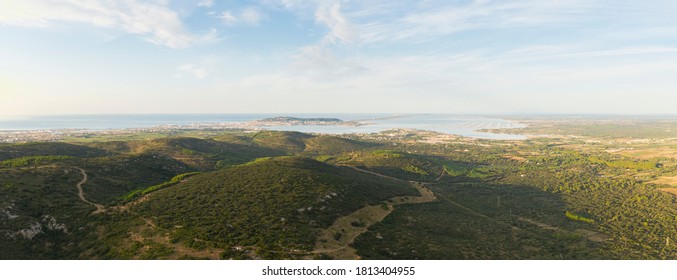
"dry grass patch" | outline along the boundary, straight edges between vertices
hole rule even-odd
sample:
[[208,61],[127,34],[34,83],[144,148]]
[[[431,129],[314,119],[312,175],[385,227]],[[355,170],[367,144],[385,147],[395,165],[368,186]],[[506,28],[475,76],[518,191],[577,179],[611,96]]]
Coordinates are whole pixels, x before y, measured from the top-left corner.
[[424,203],[434,201],[436,198],[433,192],[420,183],[412,182],[419,192],[421,196],[403,196],[392,198],[377,205],[368,205],[346,216],[340,217],[329,227],[325,229],[320,233],[312,253],[319,254],[326,254],[336,259],[358,259],[355,249],[351,248],[350,246],[357,236],[367,231],[370,226],[381,221],[394,210],[394,205],[416,203]]
[[580,234],[585,238],[594,242],[604,242],[610,239],[610,237],[609,236],[599,232],[583,229],[577,229],[573,232]]
[[660,147],[656,148],[638,148],[625,150],[615,151],[613,152],[625,156],[642,159],[648,159],[661,157],[677,159],[677,149],[669,147]]
[[675,196],[677,196],[677,188],[660,188],[657,190],[671,194]]
[[677,176],[662,176],[655,180],[651,181],[651,183],[660,184],[666,184],[670,185],[677,186]]
[[513,160],[520,162],[524,162],[528,161],[527,159],[519,156],[509,155],[503,155],[502,158]]

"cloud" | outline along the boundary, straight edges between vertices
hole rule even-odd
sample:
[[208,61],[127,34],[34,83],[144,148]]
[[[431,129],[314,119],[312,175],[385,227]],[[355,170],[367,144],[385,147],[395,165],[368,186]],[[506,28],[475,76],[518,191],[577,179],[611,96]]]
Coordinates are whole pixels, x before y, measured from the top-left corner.
[[[527,0],[521,1],[438,1],[432,0],[406,4],[396,1],[372,0],[374,1],[334,1],[332,5],[328,5],[324,2],[317,2],[316,21],[327,24],[332,31],[330,38],[346,40],[358,38],[367,43],[389,41],[421,42],[467,30],[488,29],[503,29],[515,27],[552,25],[562,23],[570,24],[580,19],[583,14],[595,5],[589,1],[572,0],[552,1]],[[282,1],[281,5],[291,10],[308,9],[307,6],[299,5],[295,2]],[[587,24],[584,20],[577,24]]]
[[225,24],[230,25],[242,24],[253,25],[257,25],[263,20],[267,18],[267,16],[254,7],[247,7],[242,9],[237,13],[232,12],[234,11],[226,10],[224,11],[217,17],[221,19]]
[[673,53],[677,52],[677,48],[673,47],[647,47],[643,48],[629,48],[609,50],[597,51],[585,52],[571,53],[556,55],[554,57],[571,58],[601,57],[610,56],[618,56],[635,55],[654,54],[669,53]]
[[370,70],[359,62],[357,58],[349,58],[336,55],[332,49],[323,45],[312,45],[301,48],[298,54],[293,56],[294,62],[293,67],[295,72],[299,75],[303,75],[321,81],[339,81],[349,77],[362,74]]
[[228,25],[232,25],[238,22],[238,18],[231,13],[233,12],[228,11],[224,11],[217,17],[219,18],[226,24]]
[[[340,49],[348,45],[353,45],[360,42],[360,37],[352,25],[341,11],[341,4],[337,2],[330,5],[323,4],[318,6],[315,10],[314,17],[316,23],[327,26],[329,30],[320,41],[315,44],[299,48],[298,53],[292,57],[295,61],[294,68],[310,78],[321,80],[341,79],[344,77],[352,76],[369,70],[363,66],[352,56],[347,57],[342,53]],[[281,4],[289,4],[284,2]]]
[[147,41],[172,48],[185,48],[195,43],[213,40],[215,34],[211,33],[200,36],[192,34],[186,30],[178,14],[167,7],[166,1],[157,0],[141,1],[131,0],[109,1],[85,0],[35,0],[31,1],[0,1],[0,24],[24,27],[45,28],[60,22],[85,23],[100,27],[118,30],[128,33],[138,35]]
[[263,19],[264,15],[260,13],[257,9],[252,7],[248,7],[243,10],[241,14],[241,19],[245,22],[249,24],[257,24]]
[[[204,66],[197,66],[193,64],[185,64],[178,67],[178,68],[181,72],[186,73],[193,76],[194,78],[199,79],[203,79],[207,76],[208,72]],[[181,78],[181,75],[177,76]]]
[[336,3],[330,6],[320,6],[315,13],[315,18],[316,22],[322,23],[329,27],[330,31],[324,38],[325,41],[333,44],[338,42],[349,43],[355,43],[361,41],[358,33],[341,11],[341,7],[340,3]]
[[198,6],[203,7],[212,7],[214,3],[214,1],[212,0],[201,0],[198,4]]
[[[523,59],[516,59],[514,53],[486,54],[480,51],[472,51],[456,54],[428,54],[424,55],[372,56],[358,60],[369,70],[350,75],[343,75],[341,71],[351,71],[352,66],[321,49],[308,48],[304,48],[304,59],[315,58],[306,65],[262,73],[224,82],[211,90],[214,96],[232,99],[238,104],[234,109],[250,107],[259,100],[268,100],[264,106],[255,108],[270,112],[293,111],[312,112],[312,108],[341,112],[386,112],[523,113],[631,112],[671,112],[668,103],[674,104],[674,89],[671,74],[677,70],[677,58],[657,47],[640,53],[658,56],[662,58],[637,61],[627,51],[611,51],[601,53],[616,53],[620,55],[610,60],[571,61],[569,57],[561,57],[548,63],[529,64],[527,53]],[[319,77],[318,72],[308,71],[315,68],[336,69],[338,76],[328,72],[327,78]],[[556,53],[567,53],[556,49]]]

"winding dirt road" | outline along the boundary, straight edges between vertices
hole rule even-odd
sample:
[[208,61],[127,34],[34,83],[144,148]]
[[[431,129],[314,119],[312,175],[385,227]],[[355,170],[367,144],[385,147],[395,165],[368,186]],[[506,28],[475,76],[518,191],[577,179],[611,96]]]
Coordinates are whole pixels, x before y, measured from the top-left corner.
[[78,190],[78,194],[80,199],[84,202],[91,205],[96,207],[96,210],[92,212],[92,214],[96,214],[104,212],[106,209],[104,205],[94,203],[86,199],[82,186],[84,184],[88,181],[88,176],[84,169],[79,168],[75,166],[75,169],[79,170],[83,177],[83,179],[79,182],[78,182],[76,186]]
[[[338,259],[357,259],[356,250],[350,246],[357,237],[367,232],[370,226],[380,222],[394,210],[394,206],[404,204],[408,204],[425,203],[435,201],[437,198],[431,190],[425,187],[425,183],[405,180],[378,173],[352,166],[343,165],[357,171],[370,174],[381,177],[409,183],[419,191],[419,196],[402,196],[394,197],[386,201],[387,209],[383,209],[381,205],[372,205],[366,206],[350,214],[339,218],[328,228],[322,230],[316,243],[314,250],[308,253],[317,254],[322,253],[330,255]],[[357,227],[351,224],[354,221],[361,221],[364,225]],[[340,238],[334,239],[334,233],[341,233]],[[443,174],[436,179],[439,180]]]

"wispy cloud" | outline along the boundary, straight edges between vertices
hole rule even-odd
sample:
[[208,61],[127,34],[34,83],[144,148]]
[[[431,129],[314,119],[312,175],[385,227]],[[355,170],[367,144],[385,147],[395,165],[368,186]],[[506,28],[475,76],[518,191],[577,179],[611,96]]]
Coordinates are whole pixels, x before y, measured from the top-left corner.
[[238,11],[237,13],[230,10],[226,10],[220,13],[217,17],[222,20],[225,24],[230,25],[242,24],[253,25],[257,25],[263,20],[268,17],[258,9],[254,7],[247,7]]
[[113,29],[140,36],[144,39],[155,44],[162,45],[172,48],[184,48],[198,42],[214,40],[216,35],[212,32],[204,35],[194,35],[186,30],[178,14],[168,7],[166,1],[157,0],[141,1],[130,0],[110,1],[84,0],[35,0],[31,1],[0,1],[0,24],[28,27],[45,28],[59,22],[87,23],[95,26]]
[[[588,1],[566,0],[562,1],[541,1],[528,0],[514,2],[472,1],[464,4],[434,1],[430,4],[425,2],[405,8],[399,5],[392,5],[381,3],[376,7],[367,2],[347,14],[359,22],[356,26],[365,41],[423,41],[468,30],[485,29],[502,29],[514,27],[540,26],[565,22],[569,24],[591,5]],[[389,17],[373,17],[384,12],[388,13]]]
[[552,57],[571,58],[600,57],[611,56],[620,56],[637,55],[652,54],[669,53],[673,53],[677,52],[677,47],[648,47],[638,48],[634,47],[632,48],[614,49],[610,50],[594,51],[584,52],[570,53],[555,55]]
[[[208,74],[207,69],[203,66],[198,66],[194,64],[185,64],[178,67],[178,69],[183,73],[188,74],[192,76],[196,79],[204,79],[207,75]],[[179,77],[183,76],[179,74],[178,77]]]
[[[217,34],[235,34],[227,45],[173,52],[169,61],[166,52],[144,53],[144,64],[132,59],[119,62],[130,67],[147,66],[129,75],[129,83],[106,77],[119,76],[110,69],[97,65],[111,65],[107,47],[52,60],[44,51],[23,50],[23,44],[51,42],[58,34],[25,40],[25,35],[8,28],[8,44],[0,43],[0,58],[8,67],[0,67],[1,76],[14,78],[13,96],[2,101],[25,97],[23,104],[0,102],[1,109],[40,112],[57,106],[43,100],[57,92],[79,92],[81,96],[97,95],[104,100],[97,110],[113,103],[116,91],[145,96],[146,100],[162,100],[163,104],[185,104],[185,90],[204,97],[191,107],[220,112],[224,110],[274,112],[345,111],[487,112],[598,112],[673,112],[676,101],[674,75],[677,71],[677,22],[673,14],[675,3],[659,0],[650,4],[629,1],[589,0],[542,1],[466,0],[461,1],[321,0],[189,1],[185,4],[167,0],[54,0],[0,1],[0,25],[46,28],[75,23],[100,27],[94,32],[108,35],[131,34],[160,45],[178,48],[197,44],[205,40],[217,40]],[[37,71],[48,67],[58,69],[68,62],[70,74],[49,81],[52,71]],[[129,90],[141,75],[149,75],[148,87]],[[215,27],[204,35],[192,34],[190,29]],[[83,86],[84,74],[100,79]],[[137,49],[123,50],[132,58],[138,57]],[[0,96],[8,89],[5,80],[0,82]],[[38,109],[30,103],[42,99],[45,106]],[[257,25],[255,33],[243,30]],[[60,39],[71,40],[69,32]],[[173,74],[180,79],[166,81]],[[84,103],[59,101],[70,105]],[[12,41],[13,32],[21,36]],[[33,64],[30,68],[15,67]],[[114,48],[127,46],[110,44]]]
[[523,26],[537,26],[550,23],[561,22],[577,17],[579,10],[585,7],[582,1],[572,0],[559,1],[553,4],[534,0],[523,1],[518,3],[510,2],[472,1],[465,3],[442,1],[425,1],[411,4],[404,4],[393,1],[378,0],[370,1],[320,1],[268,0],[273,2],[302,16],[312,9],[315,23],[328,29],[322,39],[315,44],[299,48],[298,55],[294,56],[296,67],[307,67],[309,72],[326,73],[362,73],[370,67],[357,62],[359,51],[351,51],[373,43],[398,44],[408,44],[433,40],[466,30],[477,29],[498,29]]
[[250,7],[243,9],[240,16],[241,20],[249,24],[257,24],[263,19],[264,19],[265,15],[260,12],[260,11],[253,7]]
[[203,7],[212,7],[214,3],[214,1],[212,0],[200,0],[200,3],[199,1],[198,6]]
[[227,10],[228,11],[224,11],[217,17],[220,18],[225,24],[229,25],[232,25],[238,22],[238,18],[235,16],[234,16],[232,12]]
[[324,37],[325,41],[333,44],[338,42],[351,43],[355,43],[361,41],[358,33],[341,11],[341,7],[340,3],[336,3],[329,6],[320,6],[315,13],[315,19],[317,22],[325,24],[331,31]]
[[[550,1],[529,0],[519,1],[491,1],[485,0],[463,1],[429,0],[430,1],[406,2],[382,0],[362,1],[340,1],[261,0],[263,3],[291,10],[301,15],[307,14],[309,10],[314,12],[316,22],[327,26],[331,31],[326,38],[345,41],[358,39],[367,43],[383,41],[394,42],[400,41],[415,42],[429,40],[467,30],[486,29],[500,29],[530,26],[538,27],[555,24],[571,24],[577,20],[584,19],[580,16],[596,6],[596,1],[572,0]],[[577,24],[586,24],[585,20]]]
[[[298,52],[291,57],[295,60],[294,69],[311,78],[322,80],[341,79],[345,76],[351,76],[368,70],[352,57],[346,57],[342,54],[337,54],[337,50],[352,45],[359,45],[361,40],[359,34],[352,24],[343,13],[339,2],[329,3],[324,2],[315,7],[314,16],[314,20],[316,24],[322,25],[328,29],[327,33],[317,43],[299,48]],[[294,3],[286,3],[294,7]]]
[[[617,51],[618,59],[602,64],[595,60],[569,63],[570,57],[561,57],[548,63],[530,63],[511,54],[488,56],[480,52],[440,55],[424,55],[378,56],[362,58],[357,65],[367,69],[354,69],[348,60],[336,58],[334,54],[318,53],[318,49],[305,49],[304,58],[315,57],[311,65],[252,75],[241,79],[222,84],[212,90],[217,95],[226,91],[231,96],[245,96],[237,101],[245,104],[263,99],[270,101],[264,110],[272,111],[289,110],[307,111],[318,107],[339,111],[380,111],[403,112],[410,111],[479,113],[494,112],[548,112],[552,113],[581,112],[617,112],[626,108],[647,112],[653,107],[665,112],[670,108],[661,102],[657,103],[649,98],[639,98],[638,92],[650,96],[670,95],[670,74],[677,71],[677,58],[666,53],[656,52],[646,54],[659,55],[663,58],[636,62],[629,51]],[[317,71],[307,71],[318,68],[337,71],[322,77]],[[623,96],[636,96],[631,99]]]

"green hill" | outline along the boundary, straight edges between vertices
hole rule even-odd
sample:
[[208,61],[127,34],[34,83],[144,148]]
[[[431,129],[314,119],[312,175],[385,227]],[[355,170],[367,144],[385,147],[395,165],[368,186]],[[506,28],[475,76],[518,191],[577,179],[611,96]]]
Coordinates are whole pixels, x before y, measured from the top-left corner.
[[305,139],[312,138],[312,135],[298,132],[280,131],[262,131],[255,134],[251,137],[254,142],[255,143],[263,147],[267,147],[272,149],[284,151],[290,153],[302,152],[306,148]]
[[75,184],[82,179],[80,173],[71,168],[67,169],[58,167],[0,169],[0,259],[60,259],[77,258],[79,253],[78,244],[85,237],[87,218],[93,207],[80,201]]
[[104,156],[110,153],[101,149],[65,143],[26,143],[24,144],[0,144],[0,160],[6,160],[24,157],[43,156],[64,156],[79,157],[83,158],[90,157]]
[[371,149],[381,146],[377,144],[358,141],[334,136],[321,135],[314,137],[304,139],[305,147],[304,152],[311,154],[326,155],[339,155],[337,154],[360,151],[367,149]]
[[443,170],[443,165],[433,158],[420,155],[415,155],[393,150],[373,150],[371,151],[363,151],[356,153],[352,153],[349,158],[339,163],[344,164],[360,166],[376,172],[386,174],[394,177],[408,180],[427,181],[431,181],[438,177]]
[[195,169],[169,157],[163,155],[153,154],[140,154],[142,155],[106,157],[90,159],[81,162],[79,167],[85,169],[88,175],[88,181],[84,186],[88,198],[96,203],[109,204],[114,204],[122,201],[121,197],[134,190],[141,189],[167,181],[176,175],[188,172],[195,171]]
[[408,184],[390,180],[356,171],[349,168],[332,166],[311,159],[295,157],[262,159],[246,164],[232,167],[210,173],[195,176],[180,184],[154,193],[148,200],[134,207],[133,211],[152,218],[160,227],[173,230],[172,237],[192,247],[209,246],[225,247],[236,246],[254,246],[263,252],[276,251],[311,250],[317,231],[328,226],[337,218],[369,204],[377,204],[386,199],[402,195],[417,195],[417,191]]
[[221,137],[219,140],[191,138],[163,138],[146,141],[137,141],[130,143],[135,153],[155,153],[164,155],[175,159],[195,168],[202,170],[209,170],[236,164],[244,163],[255,159],[259,157],[283,155],[285,153],[266,147],[260,147],[244,138]]

